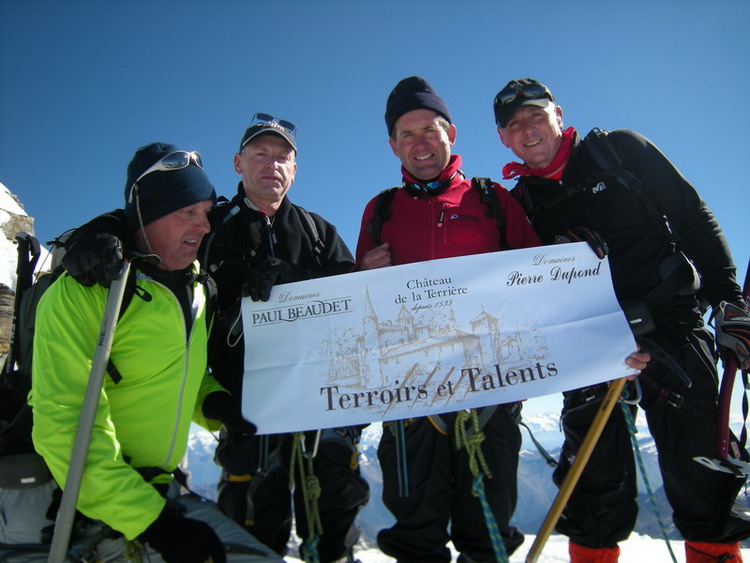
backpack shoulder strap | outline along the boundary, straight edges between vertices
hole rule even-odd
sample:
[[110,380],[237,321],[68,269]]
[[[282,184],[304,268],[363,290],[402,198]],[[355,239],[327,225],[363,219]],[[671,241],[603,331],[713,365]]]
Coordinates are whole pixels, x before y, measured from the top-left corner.
[[670,227],[667,217],[658,207],[655,201],[644,192],[641,179],[624,166],[620,157],[608,137],[609,132],[594,128],[586,136],[584,141],[588,151],[601,171],[604,177],[614,177],[619,184],[636,194],[651,219],[664,230],[670,240],[676,243],[679,235]]
[[374,243],[377,247],[381,244],[382,226],[391,217],[390,209],[392,201],[398,187],[393,187],[382,191],[378,194],[373,216],[366,229],[371,235]]
[[218,292],[217,284],[213,278],[205,274],[201,280],[205,288],[206,294],[206,321],[210,333],[216,311],[216,303]]
[[311,241],[314,254],[320,264],[320,258],[325,248],[325,244],[321,238],[316,224],[310,213],[304,207],[294,204],[303,219],[303,223],[306,225],[307,229],[306,229]]
[[225,251],[224,247],[229,237],[224,234],[233,218],[237,216],[241,210],[239,206],[233,204],[228,200],[222,196],[217,200],[217,204],[211,212],[211,217],[212,227],[211,232],[206,238],[200,249],[198,259],[202,270],[212,275],[220,266],[224,258]]
[[[131,269],[128,275],[118,316],[118,323],[128,308],[134,297],[139,291],[136,282],[136,275],[133,269]],[[106,370],[112,381],[116,384],[122,380],[122,375],[117,368],[110,357],[107,364]],[[150,300],[150,297],[144,297],[144,299]]]
[[479,193],[480,200],[487,206],[486,216],[495,218],[500,236],[500,248],[506,247],[505,232],[505,221],[497,192],[494,188],[493,184],[490,178],[484,177],[474,177],[472,180],[472,185]]

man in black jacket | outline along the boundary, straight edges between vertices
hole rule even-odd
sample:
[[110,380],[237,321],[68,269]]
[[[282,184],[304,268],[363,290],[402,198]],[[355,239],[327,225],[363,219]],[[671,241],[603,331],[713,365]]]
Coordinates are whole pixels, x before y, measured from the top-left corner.
[[[200,255],[204,266],[218,284],[220,322],[212,366],[215,377],[233,393],[240,394],[244,365],[244,347],[241,335],[240,302],[242,296],[250,296],[255,300],[268,300],[272,285],[345,273],[353,268],[353,257],[334,227],[319,216],[291,203],[287,194],[295,178],[297,149],[294,124],[265,114],[256,114],[256,120],[245,132],[234,160],[234,169],[241,177],[237,194],[228,204],[218,206],[212,217],[215,233],[210,237]],[[291,508],[289,488],[289,469],[292,435],[252,436],[223,429],[215,457],[223,469],[218,502],[226,512],[262,541],[283,555],[291,530]],[[359,510],[369,499],[369,487],[359,473],[357,446],[360,428],[325,429],[319,434],[320,444],[313,464],[321,486],[319,505],[322,529],[317,549],[321,562],[352,559],[351,547],[359,535],[353,523]],[[300,483],[295,488],[295,512],[299,537],[309,538]],[[307,451],[313,451],[316,435],[308,432]]]
[[[210,361],[214,377],[238,399],[241,395],[244,366],[244,346],[240,302],[246,295],[255,300],[268,300],[273,285],[345,273],[354,267],[352,255],[332,224],[292,203],[287,195],[296,175],[296,129],[293,123],[259,112],[245,132],[234,158],[234,170],[242,177],[233,200],[216,205],[209,216],[213,232],[204,241],[198,256],[202,266],[216,281],[218,292],[218,319],[212,337]],[[259,436],[225,423],[215,457],[222,468],[218,502],[222,509],[261,541],[282,555],[286,553],[292,522],[292,499],[294,503],[298,535],[305,540],[312,539],[302,497],[302,483],[296,482],[294,500],[290,495],[290,456],[293,434]],[[319,513],[322,530],[314,547],[321,562],[353,560],[352,547],[360,535],[353,521],[370,496],[368,484],[360,475],[357,446],[362,428],[348,427],[307,433],[306,452],[317,451],[313,468],[320,485]],[[120,266],[115,235],[122,230],[121,218],[110,214],[83,227],[68,246],[63,266],[82,283],[112,280]],[[207,415],[230,412],[241,420],[239,399],[230,404],[225,402],[203,406]],[[313,550],[313,544],[305,542],[301,550]]]
[[[715,561],[741,561],[738,542],[750,536],[750,523],[732,513],[733,503],[745,477],[697,462],[695,458],[714,458],[717,421],[717,378],[713,337],[704,326],[697,288],[715,311],[718,343],[736,353],[747,369],[750,319],[735,277],[735,269],[726,242],[714,216],[690,184],[648,139],[632,131],[592,132],[582,141],[574,128],[563,128],[562,112],[548,88],[531,78],[510,81],[495,97],[493,107],[501,141],[524,162],[511,162],[502,169],[506,179],[521,176],[512,194],[518,197],[544,244],[580,238],[602,239],[608,247],[614,289],[641,345],[654,358],[638,379],[642,392],[640,402],[657,447],[665,490],[674,512],[674,523],[685,538],[687,563]],[[620,541],[624,541],[634,527],[637,511],[636,473],[624,411],[616,408],[558,524],[558,530],[569,536],[571,561],[617,562]],[[565,440],[554,479],[559,484],[567,472],[606,390],[601,385],[564,393],[563,424]],[[735,449],[729,448],[740,467],[749,457],[732,435]]]

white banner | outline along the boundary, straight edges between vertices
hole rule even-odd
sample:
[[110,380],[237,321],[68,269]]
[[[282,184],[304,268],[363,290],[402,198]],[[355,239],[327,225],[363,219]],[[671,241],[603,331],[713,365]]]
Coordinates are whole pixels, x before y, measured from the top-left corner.
[[584,242],[466,256],[390,267],[276,286],[268,302],[254,302],[247,297],[242,304],[245,344],[245,373],[243,387],[243,415],[257,425],[260,433],[276,433],[334,427],[421,416],[515,401],[595,384],[632,374],[623,359],[637,348],[627,322],[614,296],[607,259],[599,261]]

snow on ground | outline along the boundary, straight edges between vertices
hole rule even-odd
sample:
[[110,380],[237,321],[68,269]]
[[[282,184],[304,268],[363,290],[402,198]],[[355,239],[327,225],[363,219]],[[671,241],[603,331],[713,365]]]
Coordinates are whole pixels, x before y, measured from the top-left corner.
[[[663,540],[632,534],[628,540],[621,545],[621,554],[618,563],[641,563],[668,562],[672,561],[667,546]],[[566,563],[570,561],[567,550],[567,537],[555,534],[548,539],[538,559],[538,563]],[[356,558],[363,563],[391,563],[395,560],[386,556],[376,549],[355,552]],[[535,538],[531,535],[527,535],[524,543],[510,559],[510,563],[524,563]],[[677,563],[685,563],[684,547],[682,542],[672,541],[671,546]],[[750,561],[750,549],[741,549],[744,561]],[[287,557],[288,562],[297,562],[301,560]]]

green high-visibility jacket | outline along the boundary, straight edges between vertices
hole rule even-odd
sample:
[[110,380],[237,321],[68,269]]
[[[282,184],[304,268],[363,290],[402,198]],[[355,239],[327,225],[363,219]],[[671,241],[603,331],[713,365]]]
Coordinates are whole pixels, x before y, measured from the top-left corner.
[[[207,352],[206,293],[202,283],[191,283],[193,319],[190,335],[186,334],[186,323],[178,300],[169,289],[139,271],[136,276],[138,289],[117,324],[110,358],[123,378],[117,383],[106,375],[101,394],[83,477],[77,508],[88,517],[102,521],[129,539],[137,537],[157,518],[165,503],[164,499],[134,468],[157,467],[171,473],[185,454],[191,420],[211,430],[219,429],[220,423],[203,418],[201,407],[207,393],[224,390],[207,372]],[[63,488],[108,291],[100,285],[84,287],[65,274],[45,292],[38,306],[30,399],[34,414],[33,437],[35,448],[44,458],[58,484]],[[142,299],[144,292],[152,299]]]

